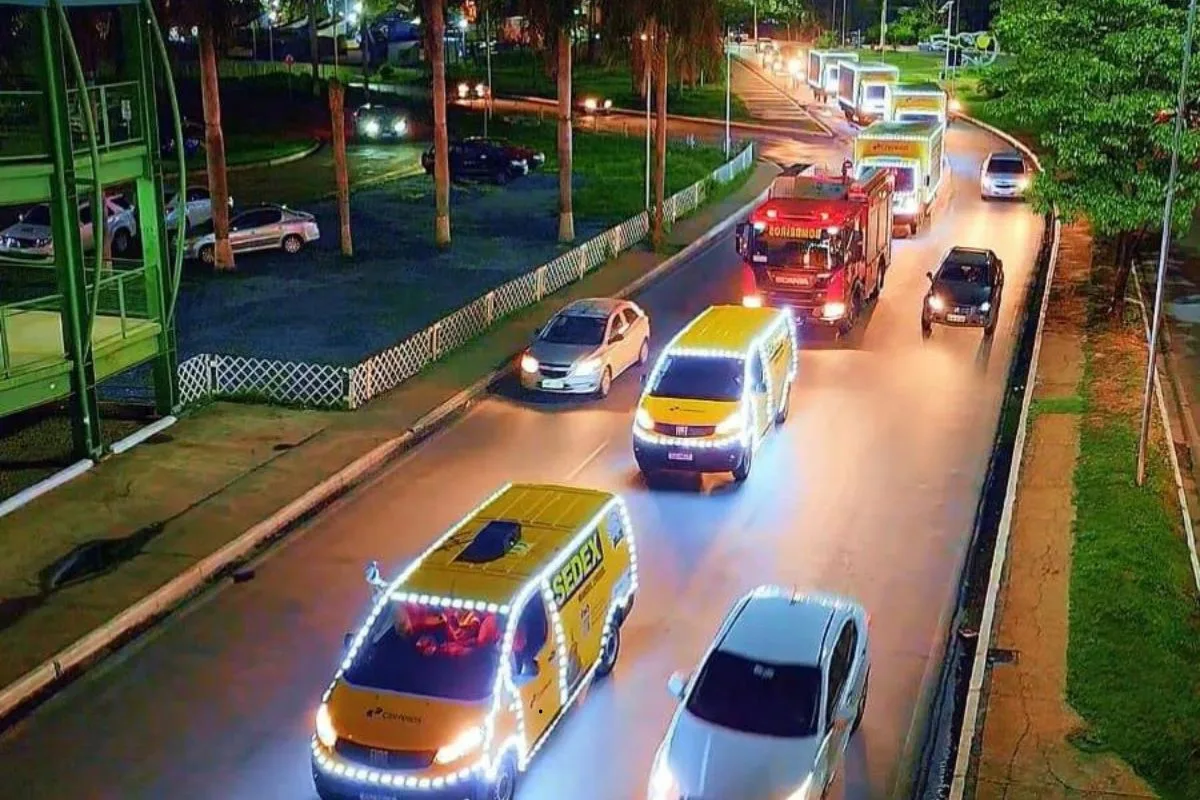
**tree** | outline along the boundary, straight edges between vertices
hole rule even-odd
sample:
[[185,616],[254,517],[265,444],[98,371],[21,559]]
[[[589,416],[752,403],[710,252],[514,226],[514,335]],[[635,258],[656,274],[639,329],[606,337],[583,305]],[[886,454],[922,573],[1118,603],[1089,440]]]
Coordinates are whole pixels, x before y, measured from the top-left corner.
[[526,0],[524,9],[531,21],[538,36],[555,53],[554,68],[557,90],[557,150],[559,169],[559,220],[558,239],[560,243],[568,243],[574,240],[573,200],[572,185],[573,170],[572,91],[572,32],[575,22],[575,13],[579,6],[578,0]]
[[438,247],[445,248],[451,245],[449,209],[450,189],[450,176],[449,172],[445,62],[445,9],[443,0],[422,0],[425,41],[425,49],[431,66],[434,116],[435,186],[435,240]]
[[205,126],[206,171],[212,206],[214,235],[213,265],[216,270],[232,270],[235,264],[229,237],[229,198],[219,90],[219,55],[236,28],[252,19],[260,10],[255,0],[211,0],[205,4],[182,0],[159,0],[156,10],[164,28],[174,25],[187,29],[198,28],[202,98]]
[[[1117,268],[1109,308],[1114,316],[1122,313],[1129,272],[1139,245],[1161,227],[1174,125],[1167,122],[1175,105],[1181,71],[1184,16],[1178,4],[1149,0],[1007,0],[994,23],[999,39],[1016,58],[996,71],[986,84],[998,116],[1015,128],[1033,133],[1045,171],[1034,179],[1031,198],[1040,211],[1056,207],[1064,219],[1086,218],[1098,236],[1113,240]],[[1189,168],[1200,156],[1200,133],[1192,128],[1184,135],[1172,228],[1176,233],[1186,230],[1200,195],[1200,173]],[[1188,92],[1195,97],[1196,84]]]
[[309,40],[311,69],[311,84],[313,96],[317,96],[320,92],[320,70],[321,58],[318,31],[318,14],[322,4],[320,0],[307,0],[307,31]]

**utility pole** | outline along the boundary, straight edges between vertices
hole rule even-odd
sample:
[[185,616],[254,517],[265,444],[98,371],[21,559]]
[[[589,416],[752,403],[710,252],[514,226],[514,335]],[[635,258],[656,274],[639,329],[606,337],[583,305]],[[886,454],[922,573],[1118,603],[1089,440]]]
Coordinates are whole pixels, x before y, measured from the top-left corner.
[[955,4],[955,0],[949,0],[939,10],[947,15],[946,31],[945,35],[946,39],[946,53],[943,73],[943,77],[948,80],[950,73],[950,63],[951,41],[953,17],[953,8]]
[[487,78],[486,91],[486,104],[484,120],[484,136],[488,137],[488,126],[492,112],[493,101],[492,72],[491,45],[490,7],[485,6],[484,22],[485,26],[485,51]]
[[888,0],[882,0],[881,8],[880,31],[880,38],[879,45],[881,52],[885,47],[886,43],[887,25],[887,18]]
[[847,41],[847,23],[848,17],[847,8],[848,0],[843,0],[842,7],[841,43],[841,47],[845,48]]
[[642,38],[646,45],[647,54],[644,58],[644,89],[646,101],[646,114],[645,118],[646,124],[645,147],[646,156],[645,167],[645,207],[649,212],[650,206],[651,166],[651,83],[650,79],[651,73],[651,59],[649,55],[649,37],[643,33]]
[[725,160],[729,160],[731,148],[731,83],[732,75],[731,70],[732,48],[732,42],[727,29],[725,42],[726,66],[725,119],[724,154]]
[[1152,330],[1149,345],[1147,369],[1142,404],[1136,467],[1136,481],[1139,486],[1144,485],[1146,466],[1146,453],[1150,419],[1151,393],[1154,385],[1164,293],[1166,263],[1171,237],[1173,207],[1177,181],[1179,156],[1186,110],[1188,78],[1193,40],[1193,33],[1197,9],[1197,0],[1190,0],[1175,121],[1169,174],[1158,260]]
[[758,23],[757,4],[757,0],[753,0],[753,39],[755,50],[757,53],[758,45]]

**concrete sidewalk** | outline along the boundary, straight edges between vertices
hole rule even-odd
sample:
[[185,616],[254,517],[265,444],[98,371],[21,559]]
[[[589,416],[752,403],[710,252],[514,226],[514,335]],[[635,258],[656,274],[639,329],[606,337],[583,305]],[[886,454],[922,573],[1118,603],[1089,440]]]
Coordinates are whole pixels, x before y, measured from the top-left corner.
[[[108,460],[84,476],[0,520],[0,687],[6,686],[195,565],[340,470],[410,428],[419,419],[500,366],[529,341],[531,332],[571,298],[615,294],[668,258],[642,248],[628,252],[540,304],[519,314],[358,412],[318,412],[218,402],[194,412],[173,427],[130,452]],[[763,193],[778,169],[760,162],[742,187],[673,226],[668,242],[671,254],[692,242]],[[45,568],[83,544],[101,542],[112,563],[98,575],[52,590],[45,588]]]

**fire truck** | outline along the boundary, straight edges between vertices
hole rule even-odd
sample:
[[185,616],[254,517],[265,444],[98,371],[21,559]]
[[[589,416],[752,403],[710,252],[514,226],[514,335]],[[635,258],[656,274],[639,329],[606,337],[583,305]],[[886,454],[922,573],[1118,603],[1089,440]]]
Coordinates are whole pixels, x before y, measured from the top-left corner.
[[767,200],[752,212],[749,221],[736,226],[736,248],[743,261],[743,304],[753,306],[789,307],[800,325],[832,328],[842,335],[851,330],[868,304],[880,294],[892,255],[894,178],[887,169],[866,169],[854,179],[849,161],[840,175],[800,165],[789,168],[773,181]]

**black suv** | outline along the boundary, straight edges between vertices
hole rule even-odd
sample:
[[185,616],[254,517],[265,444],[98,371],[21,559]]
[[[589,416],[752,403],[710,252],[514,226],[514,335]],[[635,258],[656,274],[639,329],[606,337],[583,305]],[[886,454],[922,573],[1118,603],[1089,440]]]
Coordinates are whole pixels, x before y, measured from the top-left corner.
[[[544,154],[530,149],[516,146],[502,140],[474,137],[451,142],[449,149],[450,180],[484,179],[500,184],[504,184],[515,178],[526,175],[532,170],[542,166],[545,160]],[[422,156],[422,165],[428,174],[434,173],[434,149],[430,148]]]
[[984,337],[992,337],[999,318],[1004,280],[1003,263],[992,250],[954,246],[944,257],[936,273],[927,273],[931,286],[922,303],[921,324],[922,333],[925,338],[931,336],[934,324],[958,327],[983,327]]

